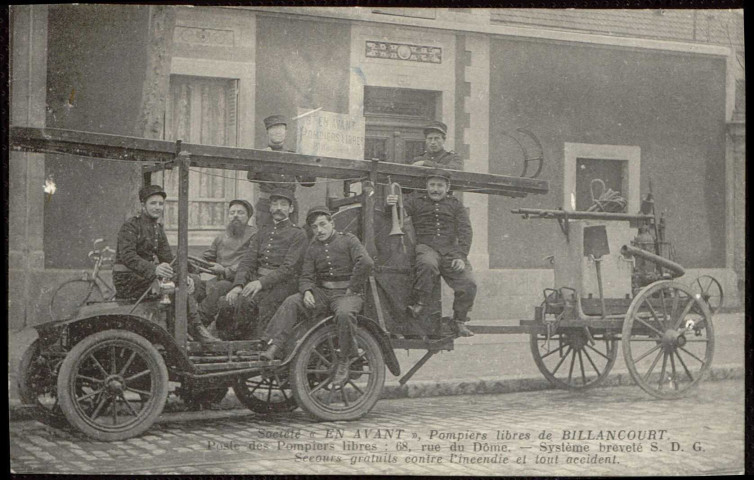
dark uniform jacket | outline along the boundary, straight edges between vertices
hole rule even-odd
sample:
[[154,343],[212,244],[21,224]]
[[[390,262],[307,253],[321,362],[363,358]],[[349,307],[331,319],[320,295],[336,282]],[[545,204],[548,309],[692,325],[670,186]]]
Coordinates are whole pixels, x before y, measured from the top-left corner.
[[431,199],[427,193],[411,195],[404,200],[405,215],[411,217],[416,236],[416,244],[426,244],[442,255],[449,255],[454,259],[461,259],[465,260],[469,252],[472,240],[472,227],[465,207],[457,198],[450,194],[438,202]]
[[157,220],[153,219],[143,212],[140,216],[132,217],[123,224],[118,234],[115,258],[115,263],[124,265],[131,271],[148,280],[154,280],[157,263],[170,263],[174,258],[162,225]]
[[[275,190],[281,189],[287,191],[294,195],[296,188],[296,181],[300,182],[303,186],[310,187],[315,184],[316,178],[268,172],[257,172],[249,171],[246,178],[250,181],[258,181],[260,191],[268,194]],[[290,152],[290,150],[285,150],[281,148],[275,149],[268,147],[264,150],[270,150]]]
[[311,240],[305,254],[301,275],[299,279],[299,290],[302,294],[325,281],[350,281],[348,288],[354,293],[361,293],[373,265],[373,261],[357,237],[350,233],[334,232],[332,236],[324,242],[315,238]]
[[412,164],[420,161],[424,161],[424,166],[436,168],[442,168],[458,170],[463,170],[463,161],[459,155],[452,151],[441,150],[435,154],[431,154],[427,152],[420,156],[416,157],[412,160]]
[[[281,222],[263,225],[256,235],[252,237],[249,247],[238,266],[234,281],[234,286],[243,286],[247,283],[258,279],[265,288],[287,281],[292,281],[299,272],[307,242],[307,235],[303,229],[292,224],[289,218]],[[260,275],[257,270],[261,268],[274,270],[264,275]]]

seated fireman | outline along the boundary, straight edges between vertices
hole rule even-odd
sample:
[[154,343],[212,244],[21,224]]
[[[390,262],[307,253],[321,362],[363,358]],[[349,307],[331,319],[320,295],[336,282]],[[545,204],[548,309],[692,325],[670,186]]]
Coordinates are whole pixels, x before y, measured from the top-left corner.
[[[117,298],[136,299],[152,287],[156,278],[171,279],[175,273],[171,265],[174,258],[162,225],[158,220],[162,216],[166,194],[161,186],[149,185],[142,188],[139,192],[142,210],[140,215],[131,218],[125,222],[119,230],[113,272],[113,281]],[[189,293],[188,300],[188,333],[196,340],[204,342],[217,341],[202,324],[197,302],[193,295],[195,280],[188,276]]]
[[214,239],[210,247],[202,253],[202,258],[211,264],[210,269],[215,277],[203,283],[206,294],[199,304],[199,309],[204,325],[209,325],[215,318],[218,312],[220,298],[227,294],[233,286],[238,265],[249,246],[251,239],[257,232],[256,227],[247,224],[255,211],[248,201],[240,199],[234,199],[229,202],[228,213],[228,221],[225,231]]
[[[462,203],[449,192],[451,178],[447,172],[435,168],[427,174],[426,193],[417,193],[407,198],[404,202],[405,215],[411,217],[416,234],[416,267],[414,287],[414,295],[416,303],[408,307],[408,313],[415,317],[420,315],[428,303],[436,281],[441,275],[454,292],[454,326],[458,336],[470,336],[474,334],[464,325],[468,320],[467,314],[472,308],[476,292],[476,284],[467,258],[472,240],[472,227],[466,210]],[[389,207],[398,202],[398,195],[389,195],[385,199]]]
[[269,211],[273,222],[263,224],[251,241],[237,268],[232,288],[221,301],[216,327],[228,339],[249,339],[257,336],[286,297],[297,291],[296,279],[299,272],[307,242],[307,236],[303,229],[293,224],[289,218],[294,210],[292,194],[287,190],[280,189],[271,191]]
[[268,340],[269,348],[261,355],[271,360],[278,356],[290,332],[299,319],[313,315],[334,314],[338,332],[338,360],[333,383],[342,385],[348,378],[349,358],[358,351],[354,335],[354,324],[357,315],[363,307],[363,293],[366,281],[373,265],[373,261],[357,237],[350,233],[337,232],[328,207],[311,207],[307,215],[306,220],[314,235],[307,248],[298,287],[299,293],[289,296],[274,315],[261,339]]

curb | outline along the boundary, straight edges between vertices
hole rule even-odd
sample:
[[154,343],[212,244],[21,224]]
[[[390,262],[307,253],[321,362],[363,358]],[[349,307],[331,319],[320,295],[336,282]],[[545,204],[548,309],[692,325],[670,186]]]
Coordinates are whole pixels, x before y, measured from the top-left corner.
[[[461,395],[528,392],[555,389],[547,380],[539,376],[505,376],[476,379],[471,381],[455,380],[431,381],[418,381],[401,386],[397,381],[387,382],[383,390],[381,400],[392,399],[434,397]],[[741,365],[723,365],[710,368],[704,381],[719,381],[745,378],[745,368]],[[19,399],[9,399],[9,421],[34,420],[30,407],[22,405]],[[636,385],[627,370],[612,372],[598,388]],[[218,406],[212,409],[224,411],[233,410],[247,410],[237,399],[234,393],[229,393]],[[171,401],[170,397],[163,413],[201,413],[199,412],[185,412],[181,401]]]

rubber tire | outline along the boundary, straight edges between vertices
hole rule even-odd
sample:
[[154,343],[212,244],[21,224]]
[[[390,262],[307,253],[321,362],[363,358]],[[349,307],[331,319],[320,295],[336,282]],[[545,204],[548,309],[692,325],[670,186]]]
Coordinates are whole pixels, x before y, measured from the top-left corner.
[[[45,424],[55,428],[64,428],[70,426],[58,404],[49,409],[38,402],[38,394],[35,388],[32,367],[33,369],[33,363],[40,354],[40,342],[37,338],[26,350],[21,359],[18,369],[17,385],[19,394],[22,404],[34,406],[33,415],[35,419]],[[56,381],[52,378],[51,382],[55,385]]]
[[[261,373],[243,378],[239,378],[233,386],[234,393],[240,402],[251,411],[263,415],[271,415],[283,413],[288,413],[294,411],[298,406],[292,393],[288,393],[288,398],[282,401],[276,402],[268,402],[256,396],[250,391],[245,383],[248,379],[257,378],[261,378]],[[273,390],[281,391],[276,380]],[[290,391],[290,388],[285,389]]]
[[328,324],[309,335],[301,346],[290,366],[290,380],[293,393],[297,403],[309,416],[317,420],[326,421],[345,421],[358,419],[366,415],[373,407],[380,398],[385,380],[385,364],[379,344],[373,337],[370,332],[355,325],[355,336],[359,345],[367,351],[367,355],[372,357],[369,362],[376,379],[372,384],[370,389],[349,409],[345,411],[331,411],[320,406],[318,402],[309,395],[310,384],[306,372],[307,365],[311,351],[329,336],[337,340],[337,330],[335,324]]
[[[157,350],[148,340],[134,333],[123,330],[106,330],[89,336],[78,342],[67,355],[61,365],[58,377],[58,392],[60,405],[63,412],[71,426],[97,441],[118,441],[134,437],[141,434],[151,427],[162,412],[168,396],[168,372],[163,358]],[[151,388],[153,394],[146,407],[146,415],[130,427],[108,430],[104,430],[93,425],[83,418],[72,395],[74,375],[79,363],[90,351],[104,343],[126,343],[134,351],[139,350],[141,358],[147,363],[153,378]]]

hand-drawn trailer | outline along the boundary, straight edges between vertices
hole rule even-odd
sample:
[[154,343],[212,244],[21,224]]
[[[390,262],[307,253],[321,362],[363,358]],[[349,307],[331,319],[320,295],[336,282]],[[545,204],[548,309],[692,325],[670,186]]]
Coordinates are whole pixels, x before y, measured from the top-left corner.
[[[46,423],[59,426],[67,424],[97,440],[112,441],[133,437],[149,429],[165,407],[170,382],[180,383],[179,392],[185,399],[222,398],[230,385],[241,403],[260,414],[289,412],[299,407],[318,420],[352,420],[367,414],[379,399],[385,382],[385,367],[398,377],[401,371],[393,349],[421,349],[427,352],[399,381],[402,385],[437,352],[453,350],[456,336],[441,313],[438,284],[435,304],[423,318],[414,319],[404,313],[412,283],[412,232],[379,200],[397,183],[403,188],[422,188],[426,168],[394,163],[317,157],[291,153],[170,142],[66,130],[11,127],[10,138],[13,150],[140,162],[145,183],[151,182],[151,172],[176,168],[179,180],[178,207],[177,283],[172,301],[150,298],[138,302],[117,300],[84,301],[70,316],[37,325],[38,338],[24,356],[18,376],[22,400]],[[360,238],[376,263],[367,285],[365,306],[356,330],[358,353],[350,362],[350,379],[339,387],[331,383],[338,335],[330,317],[301,320],[285,349],[284,360],[260,360],[254,341],[194,342],[187,337],[187,305],[189,173],[191,167],[284,172],[344,181],[345,198],[327,200],[338,230],[352,232]],[[698,384],[711,365],[714,342],[710,294],[672,280],[683,273],[683,268],[658,254],[661,240],[653,208],[637,214],[521,209],[513,212],[526,216],[557,219],[564,234],[553,259],[556,288],[545,290],[543,303],[534,309],[534,317],[515,326],[469,326],[476,334],[528,334],[534,360],[545,377],[556,387],[576,390],[590,388],[604,381],[617,359],[619,340],[630,376],[644,391],[661,398],[680,398]],[[453,190],[514,197],[548,193],[548,183],[542,179],[455,171],[450,171]],[[655,252],[631,246],[631,228],[640,226],[651,235]],[[361,182],[360,194],[349,194],[351,181]]]

